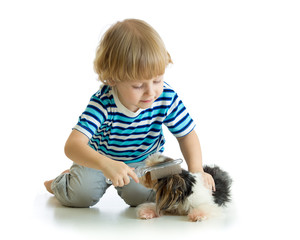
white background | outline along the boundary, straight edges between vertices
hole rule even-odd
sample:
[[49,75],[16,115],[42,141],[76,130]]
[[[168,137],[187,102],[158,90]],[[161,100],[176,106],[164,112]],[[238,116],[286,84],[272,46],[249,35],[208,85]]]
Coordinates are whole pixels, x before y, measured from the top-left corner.
[[[43,231],[41,238],[49,237],[48,232],[55,232],[56,228],[39,222],[32,213],[38,196],[44,195],[43,181],[52,178],[70,166],[71,162],[64,156],[63,147],[71,129],[86,106],[90,97],[100,87],[93,69],[93,61],[97,45],[102,35],[111,24],[126,18],[139,18],[145,20],[157,30],[163,39],[174,62],[167,70],[165,80],[176,89],[197,124],[197,130],[202,146],[204,164],[217,164],[229,172],[234,179],[233,196],[236,212],[230,226],[210,230],[215,233],[221,231],[228,238],[240,237],[246,239],[254,236],[263,237],[273,236],[299,239],[299,194],[300,100],[300,5],[298,1],[268,1],[264,0],[240,1],[180,1],[172,0],[131,1],[75,1],[15,1],[0,1],[0,41],[1,171],[0,175],[2,218],[5,222],[2,233],[8,236],[32,234],[34,229]],[[181,156],[175,139],[167,133],[166,154],[176,158]],[[144,238],[135,235],[130,238]],[[113,193],[110,198],[118,198]]]

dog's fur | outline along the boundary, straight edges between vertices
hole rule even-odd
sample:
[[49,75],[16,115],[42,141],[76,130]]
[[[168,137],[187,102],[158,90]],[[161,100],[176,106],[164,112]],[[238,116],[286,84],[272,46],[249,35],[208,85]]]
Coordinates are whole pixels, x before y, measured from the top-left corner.
[[[201,173],[193,174],[183,169],[181,174],[177,174],[161,178],[153,181],[149,172],[139,179],[143,185],[156,191],[156,203],[145,203],[138,206],[137,213],[138,218],[147,219],[158,217],[165,214],[188,215],[189,221],[201,221],[207,218],[221,214],[221,207],[226,205],[230,200],[230,187],[232,181],[228,174],[216,166],[213,167],[205,166],[204,171],[212,175],[214,179],[217,191],[213,192],[204,186],[202,174]],[[160,154],[153,154],[146,161],[146,166],[153,166],[160,163],[173,160]]]

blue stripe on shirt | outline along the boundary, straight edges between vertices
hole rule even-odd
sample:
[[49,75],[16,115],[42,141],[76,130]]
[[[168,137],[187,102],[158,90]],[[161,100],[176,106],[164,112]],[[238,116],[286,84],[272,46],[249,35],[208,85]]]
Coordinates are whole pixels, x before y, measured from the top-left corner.
[[165,84],[162,95],[154,102],[153,107],[141,111],[138,116],[132,117],[120,112],[114,100],[113,90],[110,86],[103,85],[91,98],[90,102],[74,128],[89,136],[90,140],[89,145],[97,151],[119,161],[123,161],[127,163],[132,162],[136,162],[144,160],[148,155],[156,151],[157,146],[161,138],[163,140],[157,150],[163,151],[164,138],[162,134],[162,124],[165,124],[173,134],[179,137],[183,134],[186,134],[187,129],[193,128],[194,124],[188,112],[184,113],[186,109],[182,102],[178,97],[175,91]]

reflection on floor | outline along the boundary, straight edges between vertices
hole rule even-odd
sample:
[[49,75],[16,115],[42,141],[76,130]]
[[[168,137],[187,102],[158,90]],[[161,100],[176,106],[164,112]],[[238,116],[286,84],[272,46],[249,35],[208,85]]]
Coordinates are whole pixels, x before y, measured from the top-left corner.
[[148,220],[141,220],[136,218],[135,208],[128,207],[118,196],[113,188],[110,188],[98,204],[91,208],[71,208],[63,207],[56,199],[56,198],[45,192],[37,196],[33,208],[34,208],[33,215],[36,224],[42,229],[49,232],[48,236],[52,236],[54,233],[68,236],[78,237],[89,236],[89,239],[93,238],[98,239],[104,236],[108,239],[115,239],[118,237],[127,237],[124,239],[151,239],[165,236],[172,237],[172,239],[180,239],[187,237],[203,236],[206,232],[211,236],[212,233],[216,234],[216,230],[220,233],[227,230],[232,224],[234,217],[234,211],[232,206],[226,209],[226,217],[221,219],[213,219],[202,222],[193,223],[188,221],[186,216],[163,216],[159,218]]

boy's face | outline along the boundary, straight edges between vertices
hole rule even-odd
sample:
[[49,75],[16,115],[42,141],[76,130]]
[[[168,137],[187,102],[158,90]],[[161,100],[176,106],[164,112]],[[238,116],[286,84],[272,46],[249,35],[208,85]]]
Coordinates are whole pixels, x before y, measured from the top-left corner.
[[131,111],[135,112],[139,109],[145,109],[149,108],[156,99],[162,94],[163,90],[163,75],[161,75],[149,80],[145,80],[130,82],[118,82],[114,84],[117,90],[119,99],[124,106]]

